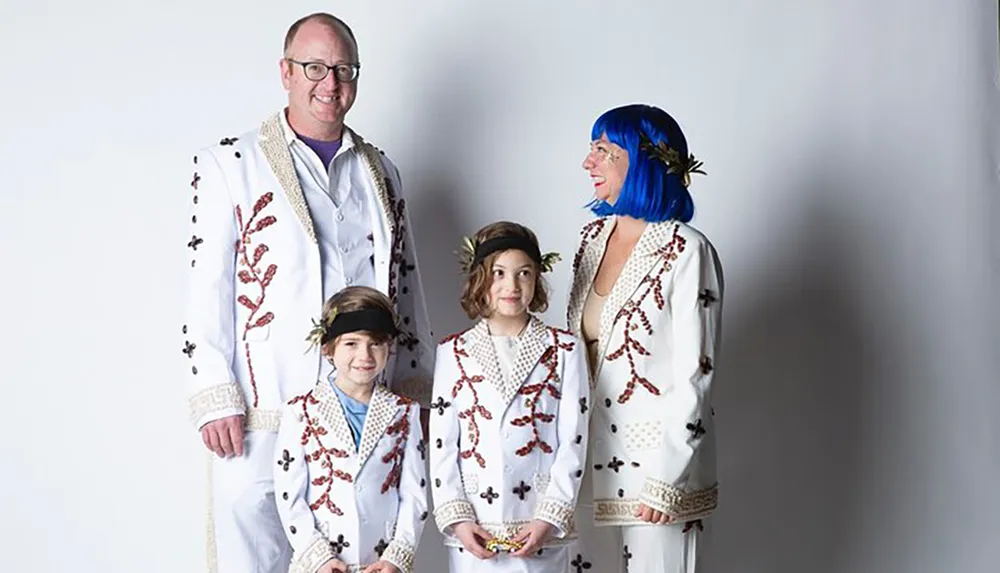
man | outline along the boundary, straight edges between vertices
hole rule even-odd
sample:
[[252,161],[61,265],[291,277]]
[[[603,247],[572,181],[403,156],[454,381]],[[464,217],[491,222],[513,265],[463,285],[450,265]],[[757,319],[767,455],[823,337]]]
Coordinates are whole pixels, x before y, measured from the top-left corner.
[[282,405],[327,377],[332,367],[315,352],[306,353],[306,338],[326,299],[347,285],[367,285],[385,292],[398,308],[404,337],[386,370],[390,388],[415,399],[427,409],[433,365],[433,348],[410,228],[397,169],[392,162],[343,123],[355,99],[360,66],[356,41],[348,25],[332,15],[320,13],[304,17],[289,28],[280,65],[282,83],[288,94],[288,107],[265,121],[257,131],[226,139],[196,155],[192,187],[189,252],[183,350],[192,381],[191,412],[206,447],[217,455],[212,461],[208,569],[223,573],[286,572],[292,554],[277,513],[272,478],[276,455],[273,450]]

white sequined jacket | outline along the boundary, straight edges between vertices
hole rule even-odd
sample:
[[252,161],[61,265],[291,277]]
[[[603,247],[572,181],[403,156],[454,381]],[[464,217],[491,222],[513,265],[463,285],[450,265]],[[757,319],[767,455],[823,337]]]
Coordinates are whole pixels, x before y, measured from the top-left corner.
[[337,557],[355,571],[382,559],[392,563],[403,573],[412,572],[414,555],[427,517],[425,446],[422,439],[418,405],[408,399],[397,396],[380,386],[375,386],[357,449],[337,395],[326,381],[321,381],[310,392],[293,398],[285,408],[276,444],[274,472],[275,498],[282,525],[294,551],[291,573],[313,573],[326,561]]
[[[664,512],[681,522],[707,516],[717,507],[716,456],[711,390],[719,342],[723,284],[722,272],[715,249],[703,235],[686,224],[670,221],[648,224],[606,300],[601,316],[596,363],[592,372],[591,453],[595,522],[599,525],[629,525],[642,523],[632,515],[640,503]],[[582,241],[574,262],[574,275],[568,308],[569,329],[580,335],[584,303],[590,291],[615,221],[604,217],[587,224],[582,231]]]
[[446,339],[438,347],[431,412],[430,449],[432,488],[435,519],[449,546],[462,546],[449,527],[461,521],[476,521],[495,536],[509,538],[533,519],[542,519],[556,526],[556,533],[545,545],[559,545],[577,537],[572,517],[583,472],[587,447],[586,414],[589,392],[586,367],[586,350],[581,342],[567,332],[548,327],[534,316],[521,336],[510,378],[504,376],[485,321],[479,322],[474,328]]
[[[236,138],[226,138],[196,155],[191,184],[189,262],[186,272],[185,317],[182,331],[183,351],[191,389],[189,404],[195,426],[235,414],[246,414],[246,429],[277,431],[282,404],[307,391],[319,377],[321,354],[306,351],[305,337],[323,306],[322,268],[315,231],[278,114],[274,115],[256,131]],[[386,369],[393,390],[427,404],[433,366],[433,346],[407,213],[396,168],[387,157],[347,129],[354,145],[343,153],[350,153],[370,206],[376,288],[387,294],[397,307],[409,337],[397,347]]]

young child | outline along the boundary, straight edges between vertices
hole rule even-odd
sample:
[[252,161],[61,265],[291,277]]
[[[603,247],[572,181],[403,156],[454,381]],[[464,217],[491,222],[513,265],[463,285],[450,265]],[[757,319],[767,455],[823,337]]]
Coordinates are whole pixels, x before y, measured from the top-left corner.
[[435,519],[445,538],[452,573],[485,571],[494,572],[565,573],[570,565],[566,545],[577,536],[572,517],[585,464],[589,390],[585,345],[568,333],[548,326],[530,313],[544,311],[548,301],[542,276],[558,258],[553,252],[542,257],[535,234],[515,223],[497,222],[479,230],[472,240],[467,240],[462,256],[466,282],[460,303],[470,318],[481,319],[473,328],[445,339],[438,347],[431,408],[431,469]]
[[294,552],[290,571],[305,573],[411,573],[414,554],[427,516],[426,475],[418,404],[392,393],[380,383],[393,340],[399,333],[392,305],[382,293],[367,287],[349,287],[332,296],[324,305],[322,317],[308,337],[335,366],[329,380],[322,380],[309,392],[290,400],[283,414],[276,446],[275,496],[282,525]]

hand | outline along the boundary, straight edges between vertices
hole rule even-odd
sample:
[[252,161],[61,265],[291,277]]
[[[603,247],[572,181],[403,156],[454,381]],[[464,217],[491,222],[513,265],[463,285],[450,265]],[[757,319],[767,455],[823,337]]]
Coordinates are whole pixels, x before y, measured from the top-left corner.
[[420,422],[423,434],[423,439],[425,443],[429,441],[429,432],[430,410],[421,408],[420,413]]
[[667,514],[649,507],[644,504],[640,504],[639,508],[634,512],[634,516],[648,523],[661,525],[673,522],[674,518]]
[[244,440],[244,416],[240,414],[219,419],[205,424],[201,429],[201,434],[206,448],[213,452],[221,458],[237,456],[242,456],[244,452],[243,444]]
[[385,560],[381,560],[364,569],[363,573],[401,573],[397,567]]
[[344,562],[337,559],[331,559],[326,562],[317,569],[316,573],[348,573],[347,565]]
[[465,549],[481,560],[487,560],[493,558],[496,554],[484,547],[486,543],[494,536],[484,529],[477,523],[470,521],[464,521],[451,526],[455,535],[462,543]]
[[510,554],[519,557],[528,557],[532,556],[539,550],[555,528],[552,524],[542,520],[535,519],[530,522],[521,528],[515,536],[510,540],[512,541],[524,544],[522,548]]

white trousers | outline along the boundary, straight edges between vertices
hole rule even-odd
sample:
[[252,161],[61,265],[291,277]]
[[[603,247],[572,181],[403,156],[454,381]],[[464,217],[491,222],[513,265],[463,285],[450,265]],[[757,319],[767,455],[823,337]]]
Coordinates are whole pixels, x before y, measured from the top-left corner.
[[543,548],[541,555],[523,558],[501,553],[489,560],[481,560],[464,549],[448,547],[450,573],[566,573],[568,559],[568,546]]
[[223,459],[213,455],[210,480],[210,506],[208,555],[209,573],[287,573],[292,556],[292,551],[281,525],[275,502],[273,481],[274,447],[277,433],[252,431],[245,434],[243,457]]
[[582,504],[577,510],[578,540],[569,547],[569,573],[698,573],[700,528],[691,524],[662,525],[610,526],[596,527],[593,521],[592,506]]

